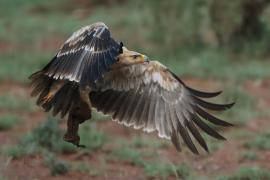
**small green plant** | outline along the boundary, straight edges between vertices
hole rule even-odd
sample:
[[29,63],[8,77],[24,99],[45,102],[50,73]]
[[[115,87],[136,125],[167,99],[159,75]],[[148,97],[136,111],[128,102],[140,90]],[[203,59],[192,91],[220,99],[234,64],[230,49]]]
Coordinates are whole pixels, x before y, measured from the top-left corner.
[[165,179],[169,176],[173,176],[179,178],[188,179],[191,175],[191,170],[187,165],[183,164],[177,165],[159,162],[157,162],[153,163],[152,161],[148,161],[144,160],[145,155],[138,151],[130,148],[123,147],[123,148],[116,149],[112,151],[111,158],[123,161],[126,161],[132,164],[143,168],[145,173],[147,177],[161,177]]
[[61,129],[60,129],[58,124],[59,122],[55,119],[50,117],[43,123],[25,136],[22,142],[26,147],[32,149],[30,148],[40,147],[56,152],[61,152],[65,153],[74,152],[76,149],[76,147],[68,143],[63,141],[62,136]]
[[85,122],[85,123],[81,125],[79,132],[80,138],[81,138],[81,142],[80,143],[86,146],[87,150],[94,150],[92,151],[102,148],[102,146],[106,143],[107,139],[106,135],[102,132],[98,132],[95,128],[94,129],[95,123],[91,122]]
[[25,150],[23,146],[17,145],[11,145],[7,146],[3,146],[1,149],[1,154],[2,154],[9,157],[14,158],[14,159],[22,157],[24,154],[25,156]]
[[216,179],[220,180],[263,180],[270,179],[270,172],[268,170],[258,167],[241,167],[241,168],[234,173],[234,174],[226,176],[221,176]]
[[[46,121],[30,132],[25,135],[22,139],[19,145],[9,148],[11,149],[3,150],[8,156],[15,157],[20,157],[21,155],[28,154],[28,155],[33,154],[37,154],[45,150],[52,152],[61,153],[71,153],[77,151],[78,149],[77,147],[67,142],[62,139],[63,133],[59,127],[59,123],[56,119],[49,117]],[[85,125],[80,132],[82,144],[86,145],[86,151],[93,151],[98,149],[102,147],[106,141],[106,137],[104,133],[98,132],[90,125]]]
[[269,142],[270,136],[270,131],[266,132],[265,132],[254,137],[256,138],[252,139],[248,139],[250,140],[243,145],[248,148],[252,148],[260,150],[269,150],[270,148],[270,140]]
[[1,116],[0,119],[0,131],[2,130],[6,130],[11,128],[18,123],[21,119],[17,116],[9,114],[7,115]]
[[70,169],[70,165],[66,162],[62,160],[57,159],[55,155],[54,154],[47,151],[45,151],[43,155],[44,162],[47,167],[51,170],[51,173],[53,176],[66,174],[69,170]]
[[0,174],[0,180],[9,180],[7,178]]
[[175,171],[176,171],[177,176],[183,179],[191,178],[192,176],[192,169],[187,165],[183,163],[179,165],[172,165],[174,170]]
[[2,109],[11,110],[22,111],[26,111],[30,112],[35,110],[36,108],[36,107],[32,101],[29,101],[29,99],[22,97],[18,97],[12,94],[2,94],[4,95],[0,95],[0,108]]
[[147,176],[150,177],[161,177],[164,179],[165,179],[169,176],[173,176],[177,178],[186,179],[190,177],[191,175],[191,168],[184,164],[179,165],[158,163],[145,163],[144,168],[144,170]]
[[166,178],[169,174],[174,173],[172,168],[169,164],[169,167],[168,164],[154,163],[149,163],[145,164],[144,170],[147,176],[150,177],[155,177],[160,176],[164,178]]
[[125,147],[117,149],[116,149],[112,151],[112,158],[124,161],[127,161],[135,165],[140,166],[144,166],[145,163],[140,152],[137,151],[129,148],[123,148]]
[[92,176],[96,176],[100,175],[102,170],[101,170],[102,168],[100,166],[96,167],[93,163],[93,165],[83,162],[75,162],[77,163],[72,163],[72,170],[77,171],[83,173],[90,174]]
[[137,148],[147,147],[149,146],[155,148],[168,148],[168,144],[169,144],[168,142],[162,139],[154,139],[150,137],[145,136],[143,137],[134,137],[131,142],[131,146],[133,146]]
[[242,152],[241,155],[242,159],[249,160],[253,161],[258,159],[258,156],[255,152],[251,151],[244,151],[246,152]]
[[76,171],[82,172],[83,173],[87,173],[91,171],[91,169],[90,165],[83,162],[78,162],[80,163],[73,163],[72,165],[72,169]]

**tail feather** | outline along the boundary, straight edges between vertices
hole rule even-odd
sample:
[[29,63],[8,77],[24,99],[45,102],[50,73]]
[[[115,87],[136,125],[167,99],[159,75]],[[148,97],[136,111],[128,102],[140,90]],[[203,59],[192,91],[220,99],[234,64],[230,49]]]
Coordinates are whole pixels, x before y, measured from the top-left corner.
[[[66,82],[61,82],[52,78],[47,76],[43,71],[38,71],[40,72],[35,73],[28,78],[31,80],[31,84],[32,88],[31,96],[37,97],[37,99],[36,104],[40,106],[47,112],[51,110],[53,110],[53,114],[54,116],[60,113],[63,118],[69,111],[72,105],[72,102],[74,102],[74,99],[78,98],[79,94],[78,93],[78,85],[73,82],[65,81]],[[61,85],[55,90],[54,88],[59,85]],[[52,91],[57,91],[55,92],[51,93],[53,92]],[[63,83],[61,84],[58,83]]]

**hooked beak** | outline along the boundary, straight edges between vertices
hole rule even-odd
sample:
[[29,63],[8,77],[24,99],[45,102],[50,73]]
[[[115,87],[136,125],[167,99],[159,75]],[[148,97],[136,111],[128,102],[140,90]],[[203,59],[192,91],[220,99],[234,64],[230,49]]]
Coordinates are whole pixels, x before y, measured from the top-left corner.
[[143,56],[144,62],[150,63],[149,62],[150,60],[148,59],[150,58],[144,55]]
[[146,55],[140,54],[140,57],[138,61],[137,59],[137,63],[149,63],[149,59]]

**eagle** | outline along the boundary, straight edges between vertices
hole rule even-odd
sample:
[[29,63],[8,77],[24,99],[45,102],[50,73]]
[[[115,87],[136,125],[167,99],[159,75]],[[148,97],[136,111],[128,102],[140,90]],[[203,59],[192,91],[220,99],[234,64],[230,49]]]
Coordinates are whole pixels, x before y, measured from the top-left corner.
[[58,52],[46,66],[29,77],[31,81],[31,96],[37,97],[36,103],[43,108],[46,112],[51,111],[53,116],[60,115],[61,119],[67,116],[67,130],[62,139],[79,147],[84,147],[80,143],[80,138],[78,132],[80,124],[91,118],[91,111],[93,107],[98,111],[111,116],[112,120],[129,127],[133,127],[148,132],[157,131],[159,137],[171,140],[177,151],[181,151],[183,143],[194,153],[198,155],[198,151],[194,141],[206,151],[209,152],[207,145],[200,132],[200,130],[217,139],[224,140],[225,138],[209,125],[206,121],[221,126],[232,126],[232,124],[214,116],[208,111],[222,111],[232,107],[234,103],[222,104],[216,104],[206,101],[205,99],[218,96],[221,92],[205,92],[193,89],[185,84],[179,77],[158,61],[151,60],[145,55],[128,49],[122,43],[113,39],[108,27],[103,22],[99,22],[83,27],[73,33],[62,46]]

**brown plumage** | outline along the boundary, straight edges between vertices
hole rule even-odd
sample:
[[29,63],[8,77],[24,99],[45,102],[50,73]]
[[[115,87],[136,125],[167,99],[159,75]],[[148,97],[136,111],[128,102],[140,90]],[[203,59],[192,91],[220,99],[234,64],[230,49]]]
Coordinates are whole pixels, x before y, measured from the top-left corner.
[[181,138],[193,153],[199,153],[193,142],[192,135],[197,142],[208,152],[208,148],[198,129],[199,128],[211,136],[218,139],[226,139],[206,124],[202,119],[204,119],[214,124],[222,126],[230,126],[231,124],[215,117],[205,110],[222,111],[229,108],[234,104],[215,104],[206,101],[200,98],[211,98],[219,95],[221,92],[209,93],[195,90],[185,85],[179,78],[163,65],[156,61],[149,61],[146,56],[123,47],[123,43],[118,43],[110,37],[110,33],[106,25],[102,23],[96,23],[82,28],[73,34],[65,43],[51,62],[40,71],[31,75],[32,87],[32,96],[38,96],[36,103],[46,111],[52,110],[53,115],[60,114],[62,118],[68,113],[67,132],[64,137],[65,140],[79,146],[80,139],[78,133],[79,124],[91,118],[91,107],[95,108],[105,114],[111,115],[113,120],[121,124],[128,126],[132,126],[137,129],[142,129],[147,132],[157,131],[159,136],[163,138],[170,139],[175,146],[177,150],[181,151]]

